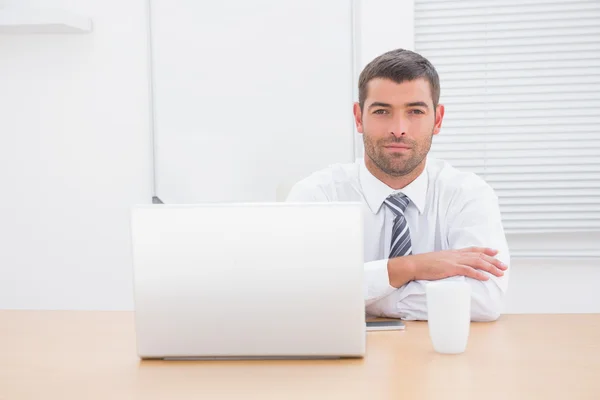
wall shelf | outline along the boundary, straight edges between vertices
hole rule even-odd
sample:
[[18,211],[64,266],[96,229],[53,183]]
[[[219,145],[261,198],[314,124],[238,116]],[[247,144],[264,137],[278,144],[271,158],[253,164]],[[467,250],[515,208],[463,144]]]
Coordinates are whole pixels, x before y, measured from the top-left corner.
[[92,22],[90,18],[71,13],[63,10],[12,9],[6,8],[0,8],[0,33],[23,34],[58,33],[86,33],[92,31]]

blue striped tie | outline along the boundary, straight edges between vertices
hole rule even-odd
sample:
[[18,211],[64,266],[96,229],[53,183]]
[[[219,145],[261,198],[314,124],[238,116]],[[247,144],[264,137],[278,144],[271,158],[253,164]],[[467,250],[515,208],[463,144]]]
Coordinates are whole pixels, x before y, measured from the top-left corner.
[[392,231],[391,244],[390,249],[389,258],[399,257],[412,254],[412,246],[410,238],[410,232],[404,213],[410,201],[404,194],[400,193],[389,197],[385,200],[385,203],[395,215]]

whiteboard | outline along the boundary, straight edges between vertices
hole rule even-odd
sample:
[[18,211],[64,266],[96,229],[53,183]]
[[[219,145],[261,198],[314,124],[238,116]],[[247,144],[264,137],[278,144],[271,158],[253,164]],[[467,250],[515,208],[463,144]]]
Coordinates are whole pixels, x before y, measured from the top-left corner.
[[354,79],[353,73],[352,0],[237,0],[208,2],[193,0],[150,0],[150,21],[155,185],[155,195],[166,203],[244,202],[281,200],[282,194],[296,181],[332,163],[354,161],[352,108]]

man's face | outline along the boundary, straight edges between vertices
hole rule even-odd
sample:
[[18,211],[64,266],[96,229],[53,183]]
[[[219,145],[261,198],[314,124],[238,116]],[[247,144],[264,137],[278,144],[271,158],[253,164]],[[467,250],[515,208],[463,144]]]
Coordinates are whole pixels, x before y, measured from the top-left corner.
[[406,81],[399,84],[387,79],[377,78],[369,81],[367,94],[362,111],[357,102],[354,106],[354,113],[358,131],[363,134],[365,153],[382,172],[394,177],[399,177],[409,174],[424,162],[425,157],[431,148],[432,136],[439,133],[444,111],[443,105],[438,105],[437,112],[434,112],[433,104],[429,82],[421,78],[411,81]]

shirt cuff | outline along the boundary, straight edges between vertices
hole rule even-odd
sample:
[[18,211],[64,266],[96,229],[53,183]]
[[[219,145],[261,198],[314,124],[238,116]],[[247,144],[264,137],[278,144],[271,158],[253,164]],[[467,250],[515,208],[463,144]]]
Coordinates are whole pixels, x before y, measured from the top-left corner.
[[383,259],[365,263],[364,273],[365,271],[365,302],[367,306],[372,303],[382,298],[387,296],[397,289],[389,284],[388,266],[388,259]]

